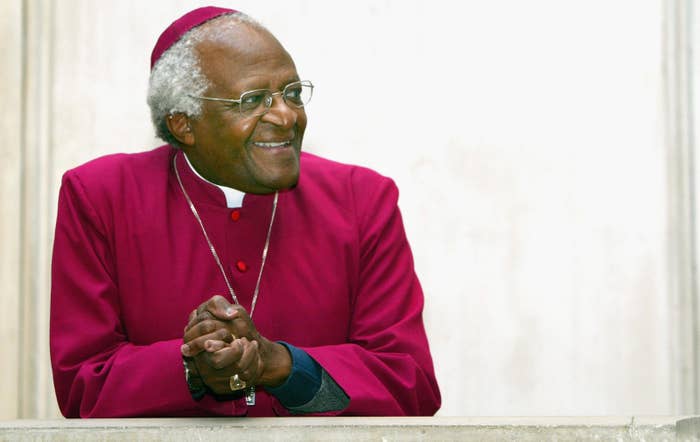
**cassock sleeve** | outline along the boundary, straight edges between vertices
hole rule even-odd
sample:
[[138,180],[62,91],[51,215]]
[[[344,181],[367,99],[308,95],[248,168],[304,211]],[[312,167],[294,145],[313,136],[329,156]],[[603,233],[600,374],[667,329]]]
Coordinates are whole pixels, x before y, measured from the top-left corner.
[[[91,203],[78,177],[69,172],[64,176],[59,198],[52,265],[51,309],[50,318],[50,347],[54,384],[61,412],[67,417],[191,416],[204,415],[238,415],[245,412],[244,400],[219,402],[209,396],[198,402],[193,400],[186,385],[180,351],[181,338],[144,345],[135,345],[129,341],[120,318],[120,298],[113,252],[110,248],[106,227]],[[152,326],[157,327],[157,317]]]
[[398,190],[393,181],[358,168],[353,185],[359,233],[359,266],[358,282],[348,334],[348,342],[344,344],[304,348],[345,392],[350,399],[349,405],[343,410],[326,414],[365,415],[433,415],[439,408],[441,399],[422,319],[423,293],[415,272],[412,255],[406,237],[398,205]]

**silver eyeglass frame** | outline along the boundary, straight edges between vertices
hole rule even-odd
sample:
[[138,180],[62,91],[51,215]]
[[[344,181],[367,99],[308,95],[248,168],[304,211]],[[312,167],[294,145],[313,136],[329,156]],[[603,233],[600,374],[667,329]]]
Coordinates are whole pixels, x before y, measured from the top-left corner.
[[[280,95],[285,103],[289,106],[295,108],[302,108],[308,104],[313,96],[313,92],[314,86],[311,81],[307,80],[297,81],[288,84],[281,90],[274,92],[268,89],[258,89],[245,91],[240,95],[239,99],[230,99],[200,96],[188,94],[189,98],[201,99],[201,100],[221,102],[233,104],[237,104],[239,113],[243,117],[250,117],[261,116],[269,112],[273,102],[273,96]],[[256,92],[262,92],[264,91],[270,92],[264,103],[264,111],[260,113],[244,114],[240,106],[244,95]],[[286,90],[294,85],[299,85],[310,88],[310,94],[307,102],[301,105],[288,101],[285,94]]]

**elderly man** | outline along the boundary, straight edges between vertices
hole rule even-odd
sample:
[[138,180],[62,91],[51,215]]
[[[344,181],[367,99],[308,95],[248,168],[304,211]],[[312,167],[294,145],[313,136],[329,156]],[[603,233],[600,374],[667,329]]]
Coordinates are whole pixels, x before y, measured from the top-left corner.
[[300,78],[289,54],[267,30],[245,15],[229,9],[207,7],[188,12],[164,31],[153,50],[149,100],[156,131],[169,144],[145,153],[105,156],[65,173],[60,192],[52,271],[51,352],[55,387],[61,411],[67,417],[168,416],[268,416],[298,414],[355,415],[431,415],[440,407],[440,397],[422,321],[423,298],[397,205],[398,192],[392,181],[364,168],[335,163],[300,151],[307,120],[304,108],[312,96],[313,84]]

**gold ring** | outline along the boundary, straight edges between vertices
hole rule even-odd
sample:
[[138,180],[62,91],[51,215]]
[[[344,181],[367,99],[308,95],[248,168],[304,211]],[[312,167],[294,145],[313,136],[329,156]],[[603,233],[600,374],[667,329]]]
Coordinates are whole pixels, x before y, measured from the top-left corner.
[[237,391],[240,390],[245,389],[247,385],[246,382],[240,379],[238,374],[234,374],[234,375],[230,377],[229,382],[230,389],[233,391]]

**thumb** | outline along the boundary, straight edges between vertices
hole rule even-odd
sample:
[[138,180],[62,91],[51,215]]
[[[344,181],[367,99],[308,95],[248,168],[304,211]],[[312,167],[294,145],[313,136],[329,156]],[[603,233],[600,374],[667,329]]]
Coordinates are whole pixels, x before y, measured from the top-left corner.
[[230,320],[236,317],[237,312],[233,305],[226,300],[223,296],[215,295],[207,304],[207,310],[211,315],[217,319],[222,320]]

